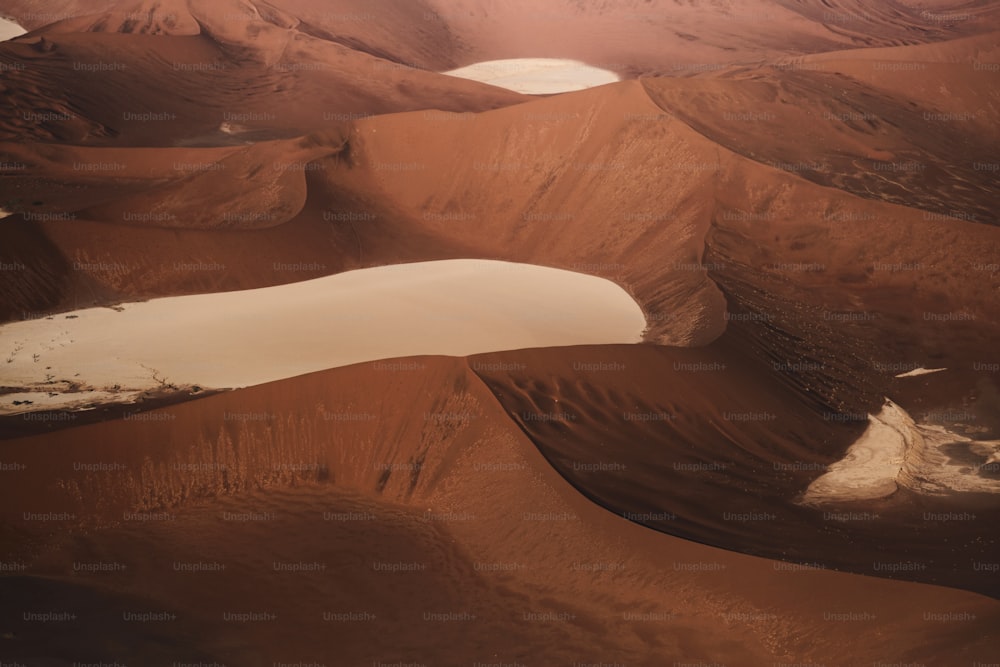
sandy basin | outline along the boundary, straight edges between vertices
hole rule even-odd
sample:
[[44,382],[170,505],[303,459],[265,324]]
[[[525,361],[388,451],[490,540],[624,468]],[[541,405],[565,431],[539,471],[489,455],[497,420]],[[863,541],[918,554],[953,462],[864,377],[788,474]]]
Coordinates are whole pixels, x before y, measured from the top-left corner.
[[532,265],[476,260],[452,260],[370,268],[298,283],[253,290],[156,299],[112,308],[94,308],[0,326],[0,386],[8,388],[0,397],[0,414],[81,406],[80,400],[106,402],[119,394],[124,401],[142,390],[191,385],[214,389],[249,386],[329,368],[382,359],[420,355],[464,355],[519,348],[639,342],[646,322],[638,305],[622,288],[603,278]]

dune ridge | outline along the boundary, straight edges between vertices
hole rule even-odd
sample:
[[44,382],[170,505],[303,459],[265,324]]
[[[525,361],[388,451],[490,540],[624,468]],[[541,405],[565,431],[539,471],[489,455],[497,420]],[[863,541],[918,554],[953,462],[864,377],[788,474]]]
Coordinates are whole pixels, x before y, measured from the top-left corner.
[[[638,303],[649,326],[641,344],[532,348],[453,358],[380,359],[225,392],[175,386],[129,405],[100,405],[78,412],[47,409],[0,419],[0,651],[4,660],[43,664],[126,659],[131,664],[216,662],[253,667],[327,660],[327,664],[750,664],[990,664],[998,652],[997,475],[1000,423],[997,196],[997,3],[942,0],[752,0],[739,4],[644,0],[493,0],[336,0],[129,0],[118,2],[7,0],[7,11],[32,32],[0,45],[0,323],[59,317],[86,307],[141,308],[144,299],[287,286],[366,268],[436,260],[500,260],[563,269],[612,280]],[[574,58],[623,78],[622,82],[539,99],[438,73],[486,61],[518,57]],[[172,624],[130,622],[120,612],[138,608],[177,615]],[[76,611],[77,624],[29,623],[25,612]],[[224,614],[262,608],[277,618],[232,623]],[[852,465],[885,453],[877,480]]]
[[[383,526],[384,539],[414,537],[394,558],[431,564],[420,585],[433,582],[442,566],[481,596],[472,609],[432,597],[428,610],[467,609],[482,620],[465,632],[478,633],[509,625],[523,640],[519,648],[492,646],[488,651],[506,659],[549,656],[556,660],[615,654],[647,666],[669,658],[732,660],[820,659],[836,646],[859,658],[877,655],[942,664],[958,655],[974,660],[995,650],[996,601],[961,592],[835,573],[809,566],[781,568],[765,560],[712,549],[647,530],[594,506],[566,484],[515,427],[475,374],[497,362],[493,355],[471,361],[425,357],[399,361],[400,368],[376,373],[368,363],[220,395],[121,420],[5,443],[11,458],[28,466],[1,490],[6,525],[17,526],[18,540],[2,542],[8,557],[27,563],[19,585],[37,588],[38,576],[57,582],[102,539],[126,559],[150,539],[166,545],[166,553],[115,579],[114,588],[94,582],[92,596],[112,590],[136,596],[142,605],[167,609],[195,595],[205,611],[181,614],[183,623],[202,621],[215,628],[210,614],[233,604],[208,591],[197,593],[190,574],[161,574],[170,561],[190,559],[192,544],[175,527],[181,518],[200,540],[202,558],[230,564],[279,615],[277,623],[249,632],[220,626],[222,641],[191,644],[219,660],[252,646],[269,658],[285,655],[290,637],[299,646],[369,659],[380,656],[366,633],[384,628],[380,620],[357,636],[337,626],[317,624],[323,597],[300,596],[296,610],[283,605],[268,559],[332,561],[347,546],[338,540],[324,550],[315,539],[320,513],[396,516]],[[311,575],[302,585],[328,587],[348,576],[362,577],[380,613],[388,613],[382,587],[400,585],[371,573],[367,563],[342,564],[339,570]],[[52,544],[44,526],[23,520],[21,513],[71,513],[90,529]],[[847,624],[831,624],[825,615],[864,608],[882,631],[844,643]],[[526,612],[560,616],[566,643],[541,642],[541,626],[511,620]],[[974,614],[968,637],[922,619],[923,608],[951,614]],[[404,631],[387,656],[444,655]],[[234,549],[276,529],[284,536],[257,557]],[[447,650],[471,661],[484,655],[484,643],[456,637]],[[454,561],[515,564],[497,574],[457,566]],[[273,513],[286,517],[282,522],[226,521],[218,517]],[[919,628],[922,642],[902,650],[891,637]],[[619,625],[613,642],[592,631],[601,621]],[[117,462],[115,471],[72,464],[73,460]],[[405,419],[393,408],[403,401],[425,419]],[[673,619],[665,631],[636,619]],[[541,606],[523,596],[531,589],[545,593]],[[349,593],[340,598],[348,609],[360,600]],[[91,650],[102,656],[107,649],[98,642]],[[726,620],[719,643],[718,619]],[[676,564],[664,569],[664,556]]]

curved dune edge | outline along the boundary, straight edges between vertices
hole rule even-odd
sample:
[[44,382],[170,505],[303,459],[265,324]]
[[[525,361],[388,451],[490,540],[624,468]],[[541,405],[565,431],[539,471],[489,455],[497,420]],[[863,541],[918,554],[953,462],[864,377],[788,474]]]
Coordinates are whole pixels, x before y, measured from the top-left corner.
[[[297,253],[336,255],[337,265],[363,259],[395,264],[401,246],[415,259],[428,259],[431,236],[437,256],[458,252],[567,268],[616,279],[642,304],[652,325],[646,339],[666,345],[699,345],[715,339],[727,325],[724,298],[714,280],[727,270],[724,261],[712,277],[702,264],[708,230],[754,236],[764,227],[776,232],[759,251],[773,255],[775,269],[815,265],[814,248],[798,253],[790,234],[783,234],[778,248],[771,245],[783,230],[846,244],[857,242],[839,229],[860,230],[869,216],[884,217],[897,242],[869,244],[865,255],[883,262],[921,261],[945,274],[950,267],[968,272],[975,258],[988,256],[996,241],[979,225],[937,225],[915,210],[862,200],[851,194],[818,187],[799,177],[746,159],[718,147],[655,104],[640,82],[623,83],[482,114],[417,113],[386,116],[355,122],[348,134],[349,158],[304,156],[320,169],[296,176],[295,188],[285,193],[306,198],[305,207],[288,223],[310,239],[309,248],[295,247]],[[190,241],[143,227],[128,245],[119,240],[107,248],[94,243],[92,234],[118,239],[107,226],[128,214],[119,197],[87,209],[96,219],[39,224],[61,253],[85,266],[113,265],[121,270],[68,272],[65,282],[79,283],[84,274],[108,289],[130,290],[134,296],[184,291],[219,291],[221,282],[277,282],[283,279],[264,266],[247,267],[246,253],[236,258],[218,236],[192,236]],[[151,265],[149,247],[138,253],[131,247],[139,237],[190,258],[193,247],[210,249],[201,254],[226,255],[227,272],[170,272]],[[224,206],[185,206],[164,209],[178,222],[203,226],[217,219],[227,228],[235,224]],[[242,182],[220,170],[193,174],[202,196],[216,188],[234,189]],[[158,194],[141,194],[130,205],[148,211],[154,204],[183,202],[176,184],[169,184]],[[43,291],[27,270],[10,303],[32,303]],[[551,148],[584,136],[589,142],[570,162],[552,160]],[[364,225],[339,224],[333,244],[326,216],[363,216]],[[350,195],[353,211],[330,211],[323,195]],[[579,197],[587,204],[568,221],[558,217],[567,197]],[[608,205],[619,194],[644,204],[630,212]],[[880,271],[873,277],[884,283],[911,278],[904,272]],[[259,167],[275,148],[257,146],[249,167]],[[828,270],[854,274],[858,260],[843,259]],[[455,216],[490,230],[482,235],[470,234]],[[285,219],[276,215],[265,221],[239,222],[240,227],[268,226]],[[426,157],[437,153],[465,156],[443,165]],[[653,153],[637,148],[651,139],[663,141],[663,150]],[[947,252],[958,242],[971,261],[958,261]],[[387,228],[402,242],[377,246]],[[989,292],[987,281],[968,281],[966,289]],[[463,152],[473,136],[482,137],[473,155]],[[266,241],[288,243],[288,233],[266,237]],[[488,247],[483,238],[503,243],[503,251]],[[266,166],[268,180],[286,173]],[[538,174],[527,185],[519,169]],[[423,121],[422,132],[414,136],[414,125]],[[920,234],[909,234],[905,227],[919,227]],[[513,147],[507,138],[519,127]],[[60,160],[78,157],[70,150]],[[212,151],[212,163],[224,156]],[[589,112],[573,111],[583,103]]]
[[[463,664],[488,658],[541,659],[555,665],[603,655],[650,667],[681,659],[737,664],[884,660],[944,664],[958,655],[971,661],[995,654],[1000,602],[962,591],[825,571],[809,564],[785,563],[732,553],[650,531],[593,504],[566,482],[517,428],[464,360],[420,357],[412,370],[381,371],[367,364],[313,374],[46,436],[5,442],[5,457],[26,466],[0,488],[0,518],[17,532],[0,534],[0,548],[26,567],[18,580],[29,587],[40,578],[68,585],[84,576],[94,592],[128,593],[142,609],[184,609],[180,623],[202,621],[225,638],[208,653],[232,658],[233,646],[248,646],[268,655],[290,644],[351,656],[354,665],[392,657],[365,633],[390,632],[417,657],[444,655]],[[413,596],[416,611],[475,613],[478,623],[434,626],[437,639],[458,625],[453,641],[426,647],[399,628],[396,614],[401,590]],[[73,563],[92,562],[94,545],[113,545],[115,558],[131,565],[123,575],[72,573]],[[24,515],[71,513],[90,529],[73,541],[52,543],[51,522],[26,521]],[[219,624],[220,614],[240,603],[278,612],[274,624]],[[193,559],[226,564],[234,576],[216,575],[211,586],[170,564]],[[317,618],[332,610],[372,610],[371,625],[320,624]],[[274,574],[273,562],[324,562],[331,567],[311,575]],[[371,561],[426,566],[425,574],[401,572],[373,576]],[[967,619],[962,623],[929,623],[926,614]],[[606,641],[592,631],[599,622],[615,627]],[[856,613],[873,632],[856,633]],[[568,641],[551,643],[552,623]],[[546,623],[523,623],[524,614],[535,614]],[[522,640],[493,647],[498,637]],[[511,644],[524,646],[525,654],[511,654]]]
[[[829,466],[827,472],[810,484],[801,501],[805,505],[820,506],[838,503],[879,499],[892,495],[901,486],[923,494],[948,494],[959,492],[1000,493],[1000,480],[982,476],[980,472],[996,470],[1000,461],[1000,441],[979,441],[951,432],[942,426],[917,423],[905,410],[887,398],[878,415],[869,415],[869,426],[862,436],[848,450],[843,459]],[[979,455],[983,460],[977,465],[951,463],[943,447],[963,444],[972,455]]]

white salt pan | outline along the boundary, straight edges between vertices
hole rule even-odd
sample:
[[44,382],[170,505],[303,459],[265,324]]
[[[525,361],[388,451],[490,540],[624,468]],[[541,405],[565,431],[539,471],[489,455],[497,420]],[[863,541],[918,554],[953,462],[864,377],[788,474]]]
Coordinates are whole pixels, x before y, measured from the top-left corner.
[[588,65],[579,61],[559,59],[526,58],[483,62],[443,73],[449,75],[481,82],[526,94],[551,94],[581,90],[619,81],[619,77],[613,72]]
[[[477,260],[453,260],[371,268],[288,285],[246,291],[166,298],[127,304],[119,309],[96,308],[0,326],[0,386],[13,387],[21,393],[0,395],[0,414],[78,405],[84,392],[113,392],[124,397],[168,384],[221,388],[248,386],[339,366],[388,358],[421,355],[465,355],[510,349],[588,344],[638,343],[646,323],[638,304],[620,287],[602,278],[539,266]],[[13,401],[34,400],[33,404],[13,406]]]

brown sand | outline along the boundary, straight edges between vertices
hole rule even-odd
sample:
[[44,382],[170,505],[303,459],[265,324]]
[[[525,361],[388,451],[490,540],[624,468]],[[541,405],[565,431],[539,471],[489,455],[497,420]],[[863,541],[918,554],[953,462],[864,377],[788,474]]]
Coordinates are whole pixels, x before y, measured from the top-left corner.
[[[985,660],[997,650],[997,602],[968,593],[798,567],[721,551],[650,531],[600,508],[568,485],[514,425],[465,361],[425,357],[402,360],[394,367],[365,364],[225,394],[117,421],[4,444],[8,457],[24,466],[3,489],[5,559],[25,566],[6,583],[16,596],[4,599],[5,653],[14,660],[29,660],[44,647],[48,657],[106,659],[111,655],[137,662],[202,658],[249,665],[304,659],[340,665],[401,661],[455,665],[499,660],[549,665],[598,660],[654,665],[683,660],[753,665],[801,661],[853,664],[874,660],[942,665]],[[22,610],[75,612],[79,618],[56,625],[18,620]],[[122,611],[175,614],[177,619],[139,624],[120,620]],[[324,612],[370,614],[355,622],[323,620]],[[234,622],[229,613],[274,614],[252,622]],[[49,512],[75,515],[59,523],[37,520]],[[535,356],[505,358],[534,366]],[[471,366],[494,363],[497,357],[480,358]]]
[[[912,413],[982,439],[1000,439],[998,234],[993,170],[996,160],[996,3],[752,2],[736,8],[658,2],[583,3],[561,0],[541,11],[535,2],[337,3],[337,14],[306,0],[242,3],[50,3],[45,11],[81,15],[51,27],[28,0],[14,0],[5,11],[35,33],[0,46],[4,108],[0,113],[0,206],[12,213],[0,225],[0,316],[4,321],[97,303],[272,285],[378,264],[462,257],[530,262],[610,277],[628,290],[648,313],[648,346],[510,352],[466,361],[424,358],[320,373],[87,426],[62,428],[52,419],[6,429],[0,461],[28,467],[1,471],[0,562],[26,565],[4,571],[2,659],[49,665],[123,657],[135,664],[181,661],[470,664],[474,662],[774,665],[778,663],[960,665],[996,661],[997,591],[996,496],[935,497],[902,490],[885,500],[820,510],[799,505],[803,491],[846,451],[887,396]],[[485,60],[519,56],[576,58],[638,80],[539,101],[433,72]],[[72,624],[24,621],[25,599],[34,611],[77,610]],[[136,623],[117,619],[130,610],[176,612],[175,622]],[[73,563],[126,562],[124,572],[73,576]],[[328,569],[304,574],[275,573],[273,562],[324,562]],[[390,574],[371,566],[377,560],[429,564],[426,571]],[[322,520],[323,511],[375,513],[381,521]],[[374,613],[364,622],[323,622],[323,611]],[[234,624],[223,613],[266,611],[279,619]],[[217,562],[228,570],[190,575],[172,563]],[[734,550],[874,576],[807,570]],[[23,512],[75,513],[67,523],[27,520]],[[124,520],[133,511],[167,511],[169,520]],[[177,115],[168,122],[124,116],[131,111]],[[275,513],[269,521],[224,520],[246,512]],[[124,463],[114,471],[72,468],[74,463]],[[933,375],[895,378],[916,367],[949,369]],[[983,462],[957,447],[953,457],[973,467]],[[580,419],[524,418],[566,413]]]

